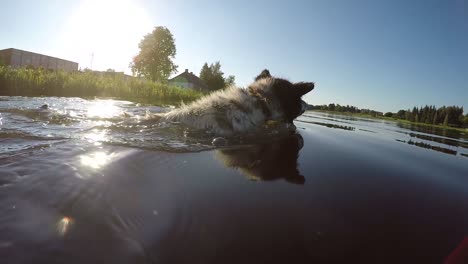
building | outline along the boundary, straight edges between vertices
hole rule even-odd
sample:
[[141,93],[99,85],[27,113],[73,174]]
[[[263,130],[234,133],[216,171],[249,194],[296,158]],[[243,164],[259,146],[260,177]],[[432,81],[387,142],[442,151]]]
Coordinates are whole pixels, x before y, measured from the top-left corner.
[[57,70],[72,71],[78,71],[78,63],[49,56],[17,49],[10,48],[1,50],[0,51],[0,60],[5,64],[15,68],[32,66],[37,68],[41,67],[47,69]]
[[198,77],[191,72],[188,71],[188,69],[184,69],[186,70],[182,73],[169,80],[168,79],[169,84],[179,87],[186,88],[194,89],[200,91],[209,91],[209,87]]

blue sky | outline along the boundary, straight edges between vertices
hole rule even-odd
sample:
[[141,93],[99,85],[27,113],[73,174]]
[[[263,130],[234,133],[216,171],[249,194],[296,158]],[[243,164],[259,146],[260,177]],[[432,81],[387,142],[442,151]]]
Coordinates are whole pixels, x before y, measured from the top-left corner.
[[316,81],[316,89],[304,98],[312,104],[338,103],[384,111],[395,111],[419,105],[461,105],[468,111],[468,0],[377,1],[366,0],[348,1],[325,0],[321,1],[210,1],[148,0],[133,1],[127,0],[38,1],[9,0],[1,2],[4,21],[12,21],[0,27],[0,49],[14,47],[61,57],[79,62],[81,67],[90,67],[93,53],[93,69],[102,70],[112,68],[129,72],[128,65],[133,55],[138,52],[137,45],[143,35],[151,31],[154,26],[167,26],[176,38],[177,53],[176,60],[180,72],[186,68],[198,74],[204,62],[221,61],[223,71],[228,75],[235,75],[237,85],[246,86],[263,68],[268,68],[272,74],[295,81]]

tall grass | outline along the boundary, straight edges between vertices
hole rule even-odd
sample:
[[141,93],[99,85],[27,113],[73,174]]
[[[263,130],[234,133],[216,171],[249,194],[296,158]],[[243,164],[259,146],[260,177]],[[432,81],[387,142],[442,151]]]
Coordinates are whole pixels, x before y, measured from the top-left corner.
[[110,97],[138,101],[144,101],[150,103],[176,104],[182,101],[187,102],[194,100],[201,96],[201,93],[193,90],[174,87],[161,83],[156,83],[138,78],[127,77],[121,74],[109,73],[103,74],[92,72],[75,72],[53,71],[41,69],[36,69],[20,68],[16,69],[6,66],[0,66],[0,95],[19,96],[50,96],[73,97]]

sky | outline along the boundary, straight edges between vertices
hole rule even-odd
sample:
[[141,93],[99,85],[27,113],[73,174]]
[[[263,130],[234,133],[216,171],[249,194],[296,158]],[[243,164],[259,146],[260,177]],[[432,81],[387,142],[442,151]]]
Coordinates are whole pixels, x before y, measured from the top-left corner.
[[272,75],[295,81],[314,81],[317,87],[304,98],[310,104],[347,104],[386,112],[426,105],[462,105],[468,113],[468,0],[352,0],[269,1],[251,0],[228,1],[184,0],[91,0],[63,1],[41,0],[34,1],[16,0],[1,0],[3,22],[0,28],[0,48],[18,48],[78,62],[81,68],[100,70],[113,69],[130,73],[128,66],[133,56],[137,54],[139,41],[156,26],[165,26],[173,33],[177,50],[175,61],[180,72],[188,69],[198,75],[203,64],[220,61],[225,75],[234,75],[238,86],[246,86],[264,69],[269,69]]

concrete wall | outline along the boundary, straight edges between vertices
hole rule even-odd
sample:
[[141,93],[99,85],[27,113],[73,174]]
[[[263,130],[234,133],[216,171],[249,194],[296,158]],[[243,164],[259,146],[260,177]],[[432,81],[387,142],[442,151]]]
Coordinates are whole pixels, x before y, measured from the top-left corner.
[[15,49],[7,49],[5,50],[0,50],[0,54],[4,62],[14,68],[30,66],[35,67],[42,67],[46,69],[58,70],[71,71],[78,71],[78,63],[49,56],[31,52]]
[[10,65],[12,49],[8,49],[4,50],[0,50],[0,60],[2,64]]

